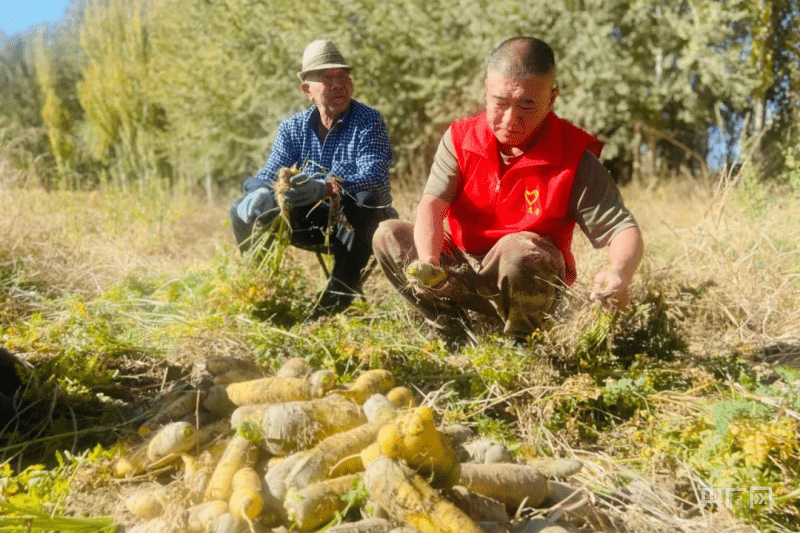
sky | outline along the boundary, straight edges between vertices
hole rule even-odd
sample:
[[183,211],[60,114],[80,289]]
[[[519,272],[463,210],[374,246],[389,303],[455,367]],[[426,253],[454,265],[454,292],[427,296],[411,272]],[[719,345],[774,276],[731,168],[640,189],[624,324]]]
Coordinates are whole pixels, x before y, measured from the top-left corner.
[[43,22],[55,22],[62,18],[65,9],[70,0],[2,0],[3,5],[0,9],[0,26],[6,34],[10,35],[17,31],[26,31],[30,26]]

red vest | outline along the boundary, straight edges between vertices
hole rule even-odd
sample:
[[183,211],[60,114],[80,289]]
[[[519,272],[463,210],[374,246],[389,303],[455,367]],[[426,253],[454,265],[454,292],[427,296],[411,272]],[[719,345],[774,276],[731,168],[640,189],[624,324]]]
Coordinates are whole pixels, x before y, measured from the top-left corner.
[[485,114],[453,123],[451,127],[452,138],[462,177],[457,195],[450,206],[447,216],[452,239],[458,247],[473,255],[484,255],[502,237],[510,233],[529,231],[548,237],[563,254],[566,267],[565,282],[569,285],[576,280],[576,267],[571,245],[575,222],[568,212],[569,201],[577,168],[583,154],[588,148],[598,158],[603,144],[594,137],[552,113],[547,116],[536,135],[538,139],[530,150],[515,160],[500,179],[501,162],[497,140],[487,125]]

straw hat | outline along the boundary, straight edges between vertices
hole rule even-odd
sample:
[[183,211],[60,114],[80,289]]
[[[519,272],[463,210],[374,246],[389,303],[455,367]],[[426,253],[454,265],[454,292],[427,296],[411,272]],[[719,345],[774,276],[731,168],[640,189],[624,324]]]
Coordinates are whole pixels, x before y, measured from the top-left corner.
[[298,72],[298,76],[302,81],[309,72],[317,70],[323,70],[331,68],[342,68],[350,70],[351,68],[345,61],[343,57],[337,48],[331,40],[318,40],[309,44],[304,51],[302,62],[302,70]]

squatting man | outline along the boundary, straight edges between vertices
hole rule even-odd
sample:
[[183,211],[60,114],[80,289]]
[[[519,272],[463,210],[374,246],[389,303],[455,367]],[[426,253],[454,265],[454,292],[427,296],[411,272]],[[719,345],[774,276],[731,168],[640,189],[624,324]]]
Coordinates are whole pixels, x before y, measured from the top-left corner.
[[487,60],[484,113],[452,123],[440,140],[414,221],[385,220],[372,237],[374,253],[390,282],[454,347],[473,340],[467,310],[501,318],[504,333],[521,343],[542,324],[556,305],[565,288],[577,279],[576,261],[570,247],[576,223],[595,248],[608,248],[609,265],[595,276],[590,299],[623,308],[630,300],[630,283],[643,255],[643,241],[634,217],[624,205],[614,180],[598,159],[603,145],[598,139],[557,116],[553,110],[558,93],[555,58],[550,46],[535,37],[516,37],[500,43]]
[[[281,122],[269,158],[257,175],[246,180],[243,185],[246,195],[232,204],[231,217],[234,234],[242,252],[246,251],[257,241],[254,227],[268,228],[279,212],[274,185],[279,169],[295,166],[304,171],[292,177],[284,198],[290,208],[291,244],[304,249],[318,249],[327,242],[333,257],[331,276],[312,314],[311,319],[343,311],[360,292],[362,273],[372,254],[372,236],[379,222],[390,217],[397,217],[392,205],[388,172],[392,159],[392,151],[384,121],[379,112],[353,99],[352,70],[331,40],[318,40],[309,44],[304,51],[301,70],[298,74],[301,90],[313,105]],[[328,235],[329,212],[337,209],[335,227]]]

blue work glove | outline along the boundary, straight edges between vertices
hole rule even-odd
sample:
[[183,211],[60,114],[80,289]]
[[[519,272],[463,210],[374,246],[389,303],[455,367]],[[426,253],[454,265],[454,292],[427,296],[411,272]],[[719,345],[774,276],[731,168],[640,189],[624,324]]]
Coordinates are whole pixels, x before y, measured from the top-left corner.
[[271,198],[272,192],[266,188],[260,188],[246,195],[236,208],[237,216],[243,221],[248,224],[252,224],[256,217],[260,216],[273,203]]
[[323,198],[327,195],[327,185],[325,177],[319,178],[312,178],[304,173],[293,176],[290,181],[291,187],[285,192],[285,201],[294,206],[303,206],[315,203]]

